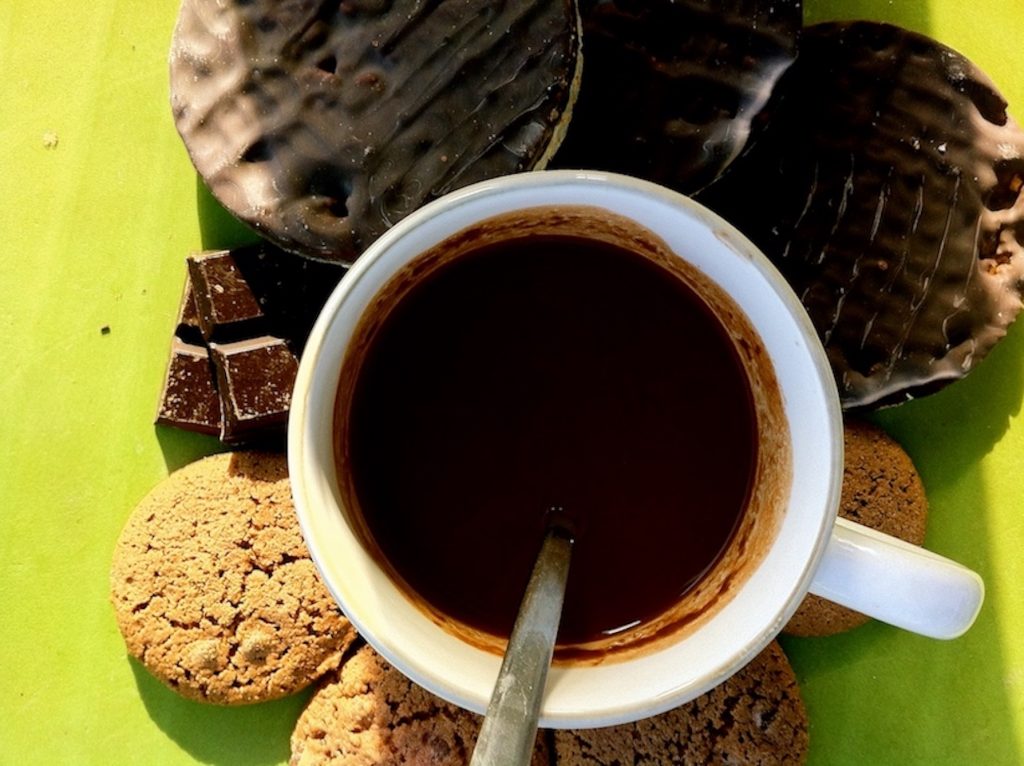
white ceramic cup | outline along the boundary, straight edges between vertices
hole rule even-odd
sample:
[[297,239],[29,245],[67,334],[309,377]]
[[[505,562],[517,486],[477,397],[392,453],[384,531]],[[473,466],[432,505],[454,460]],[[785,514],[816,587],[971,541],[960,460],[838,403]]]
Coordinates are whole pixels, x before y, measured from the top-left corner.
[[843,469],[843,425],[836,387],[822,347],[798,299],[768,260],[730,224],[687,198],[638,179],[593,172],[545,171],[506,177],[464,188],[428,205],[398,223],[361,255],[328,301],[309,338],[301,362],[293,397],[287,444],[293,492],[304,537],[327,586],[358,630],[387,660],[420,685],[451,702],[480,713],[485,710],[502,658],[466,643],[434,622],[405,596],[362,545],[344,517],[334,458],[334,409],[341,367],[357,323],[378,291],[411,259],[465,228],[495,216],[538,206],[584,205],[607,209],[648,229],[732,297],[758,333],[771,360],[781,391],[792,447],[792,482],[778,529],[759,565],[728,601],[696,629],[650,651],[595,665],[555,665],[549,674],[541,711],[542,727],[594,727],[635,720],[670,709],[705,692],[741,668],[779,633],[808,590],[887,622],[931,637],[954,638],[969,628],[980,609],[984,590],[980,577],[957,563],[836,517]]

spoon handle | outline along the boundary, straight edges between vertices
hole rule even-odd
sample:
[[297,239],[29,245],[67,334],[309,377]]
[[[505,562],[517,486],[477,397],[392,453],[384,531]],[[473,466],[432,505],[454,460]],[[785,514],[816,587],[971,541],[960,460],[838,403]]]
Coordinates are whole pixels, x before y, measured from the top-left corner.
[[530,763],[535,741],[540,707],[561,614],[569,566],[572,542],[563,530],[552,526],[548,531],[531,574],[509,641],[471,761],[471,766],[520,766]]

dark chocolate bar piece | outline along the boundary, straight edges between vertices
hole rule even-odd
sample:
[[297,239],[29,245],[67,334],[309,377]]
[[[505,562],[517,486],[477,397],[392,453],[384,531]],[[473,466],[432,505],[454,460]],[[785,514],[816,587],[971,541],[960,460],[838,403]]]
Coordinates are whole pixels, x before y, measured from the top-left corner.
[[157,424],[173,426],[206,434],[219,435],[221,431],[221,408],[208,349],[204,346],[187,343],[176,336],[172,341],[171,356],[167,368],[156,419]]
[[777,87],[769,121],[756,146],[699,197],[758,244],[789,281],[811,317],[828,354],[844,405],[847,409],[892,404],[933,391],[969,373],[1004,334],[1020,310],[1024,277],[1024,130],[1008,115],[1007,104],[990,79],[962,55],[924,36],[885,24],[859,22],[821,24],[804,29],[799,58]]
[[210,351],[215,367],[222,412],[220,437],[223,442],[232,443],[260,436],[282,433],[286,424],[298,363],[284,339],[269,336],[260,337],[224,344],[210,343]]
[[199,326],[206,341],[219,341],[224,342],[253,336],[267,331],[265,314],[259,300],[237,266],[235,255],[229,249],[191,255],[187,262],[192,285]]
[[230,443],[282,435],[298,357],[319,311],[346,270],[342,266],[294,256],[269,245],[258,245],[189,255],[185,289],[179,308],[172,353],[156,422],[218,436]]

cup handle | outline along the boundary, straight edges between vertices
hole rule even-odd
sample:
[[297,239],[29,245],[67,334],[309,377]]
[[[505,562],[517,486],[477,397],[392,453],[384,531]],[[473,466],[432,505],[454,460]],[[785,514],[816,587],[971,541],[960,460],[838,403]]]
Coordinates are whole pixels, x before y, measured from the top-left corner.
[[975,622],[984,598],[984,583],[977,573],[953,561],[899,539],[839,517],[809,589],[812,593],[892,625],[933,638],[952,639],[962,635]]

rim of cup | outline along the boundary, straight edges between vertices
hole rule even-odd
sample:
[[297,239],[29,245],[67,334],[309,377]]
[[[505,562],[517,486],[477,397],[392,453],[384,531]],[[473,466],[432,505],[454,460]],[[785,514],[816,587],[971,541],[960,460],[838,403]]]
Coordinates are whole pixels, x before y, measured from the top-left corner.
[[402,594],[349,531],[341,510],[333,453],[333,408],[342,361],[357,320],[374,295],[404,263],[467,226],[507,211],[539,206],[584,205],[607,208],[648,228],[730,294],[758,331],[774,365],[780,385],[793,452],[793,478],[787,506],[772,545],[745,585],[698,630],[651,651],[597,665],[551,667],[541,711],[541,727],[557,728],[605,726],[635,720],[669,710],[709,690],[744,666],[776,636],[802,600],[827,544],[836,518],[843,468],[841,409],[832,373],[816,333],[798,298],[768,259],[728,222],[686,197],[649,182],[615,174],[589,171],[535,171],[486,181],[457,190],[417,210],[390,229],[357,260],[330,297],[311,332],[300,363],[289,419],[288,458],[296,509],[307,546],[329,590],[360,633],[385,659],[421,686],[456,705],[483,713],[501,662],[500,656],[472,647],[434,623]]

